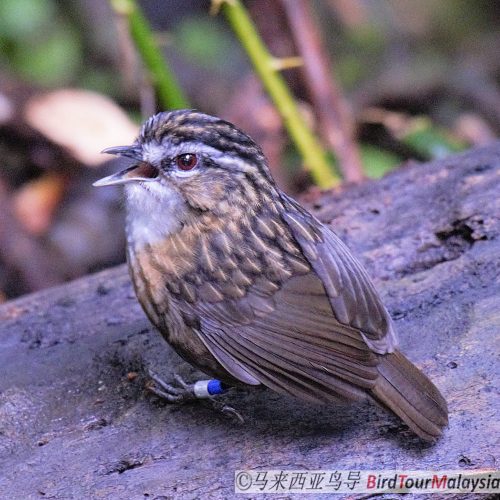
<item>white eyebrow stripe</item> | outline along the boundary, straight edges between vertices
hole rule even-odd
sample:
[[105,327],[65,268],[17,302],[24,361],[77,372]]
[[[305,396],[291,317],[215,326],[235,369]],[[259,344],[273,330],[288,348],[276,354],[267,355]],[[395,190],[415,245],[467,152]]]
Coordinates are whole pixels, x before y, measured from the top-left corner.
[[158,165],[165,156],[165,148],[160,144],[156,142],[149,142],[142,145],[142,154],[143,160],[154,165]]
[[[170,141],[164,140],[161,144],[156,142],[148,142],[143,145],[143,157],[145,161],[158,166],[165,157],[165,152],[168,151],[168,156],[174,158],[182,154],[205,154],[210,157],[215,159],[217,163],[226,168],[235,171],[246,172],[254,168],[245,161],[240,158],[237,153],[225,153],[204,143],[198,142],[187,142],[179,144],[169,144]],[[179,177],[188,177],[196,173],[196,169],[189,171],[172,171],[173,174]]]

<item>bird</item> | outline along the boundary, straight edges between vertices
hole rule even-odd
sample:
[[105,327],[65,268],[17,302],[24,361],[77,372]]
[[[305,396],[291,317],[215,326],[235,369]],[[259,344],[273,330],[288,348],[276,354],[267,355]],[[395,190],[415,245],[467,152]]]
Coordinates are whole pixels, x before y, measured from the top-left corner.
[[304,207],[277,187],[262,150],[249,136],[228,121],[194,110],[160,111],[144,123],[134,144],[104,149],[104,153],[130,158],[132,165],[93,184],[97,186],[124,184],[126,215],[127,263],[138,301],[155,327],[182,358],[214,379],[188,384],[178,377],[177,387],[155,378],[162,388],[157,392],[174,402],[188,393],[196,398],[222,393],[230,386],[263,386],[309,403],[334,404],[343,401],[373,401],[398,416],[421,440],[436,442],[448,422],[447,403],[435,385],[399,350],[394,324],[365,269],[330,227],[322,223]]

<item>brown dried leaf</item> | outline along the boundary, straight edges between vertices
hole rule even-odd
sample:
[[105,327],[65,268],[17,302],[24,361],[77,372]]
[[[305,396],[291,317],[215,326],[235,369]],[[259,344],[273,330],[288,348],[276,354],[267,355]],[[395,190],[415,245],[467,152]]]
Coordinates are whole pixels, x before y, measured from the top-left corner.
[[480,115],[473,113],[464,113],[456,120],[454,128],[456,136],[470,143],[473,145],[480,146],[491,143],[497,139],[494,132],[490,126]]
[[49,173],[48,174],[24,184],[15,194],[13,198],[13,203],[14,213],[17,219],[28,232],[35,235],[39,235],[44,234],[51,224],[52,217],[64,194],[66,182],[65,178],[59,174]]
[[61,89],[32,98],[25,107],[24,114],[28,124],[57,144],[65,148],[79,161],[90,166],[98,166],[109,158],[99,152],[108,146],[131,144],[138,132],[138,126],[131,121],[124,111],[108,98],[93,92],[77,89]]

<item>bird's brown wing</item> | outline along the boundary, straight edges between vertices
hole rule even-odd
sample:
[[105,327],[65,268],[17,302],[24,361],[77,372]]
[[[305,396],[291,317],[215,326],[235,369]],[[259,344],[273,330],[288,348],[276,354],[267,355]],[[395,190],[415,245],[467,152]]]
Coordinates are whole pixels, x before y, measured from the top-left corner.
[[199,319],[199,327],[196,331],[209,350],[233,377],[248,383],[261,383],[275,390],[316,402],[337,399],[359,399],[364,397],[364,390],[373,387],[377,374],[377,358],[356,330],[340,324],[332,314],[330,304],[320,280],[313,271],[305,275],[292,277],[276,292],[270,297],[265,291],[265,286],[258,283],[241,299],[230,302],[211,303],[200,301],[191,305]]
[[287,216],[287,222],[312,266],[310,273],[291,276],[277,290],[263,275],[254,282],[243,297],[216,302],[204,301],[201,296],[196,302],[183,306],[190,309],[186,313],[198,317],[199,327],[195,329],[200,338],[226,370],[238,379],[251,384],[261,383],[279,392],[288,393],[312,401],[326,401],[334,399],[359,399],[365,397],[365,390],[373,387],[378,376],[376,352],[386,352],[392,350],[390,320],[365,272],[335,235],[310,216],[306,217],[296,211],[293,216]]
[[391,319],[388,313],[363,266],[356,260],[346,246],[335,233],[322,224],[292,199],[283,194],[284,202],[289,206],[283,216],[294,236],[311,265],[322,281],[331,303],[332,309],[339,322],[345,325],[349,325],[359,330],[369,347],[379,354],[394,352],[397,342]]

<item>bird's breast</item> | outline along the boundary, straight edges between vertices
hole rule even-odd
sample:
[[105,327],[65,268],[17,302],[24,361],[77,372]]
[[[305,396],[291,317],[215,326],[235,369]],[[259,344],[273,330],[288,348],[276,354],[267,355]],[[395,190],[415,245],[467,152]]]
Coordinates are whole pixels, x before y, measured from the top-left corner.
[[208,350],[196,331],[199,327],[200,318],[193,310],[192,304],[199,297],[196,283],[200,283],[202,278],[193,280],[199,264],[196,249],[200,240],[192,235],[184,235],[184,238],[174,237],[167,238],[161,243],[137,248],[132,245],[128,246],[128,264],[137,297],[148,317],[167,341],[181,357],[206,373],[232,384],[233,379]]

